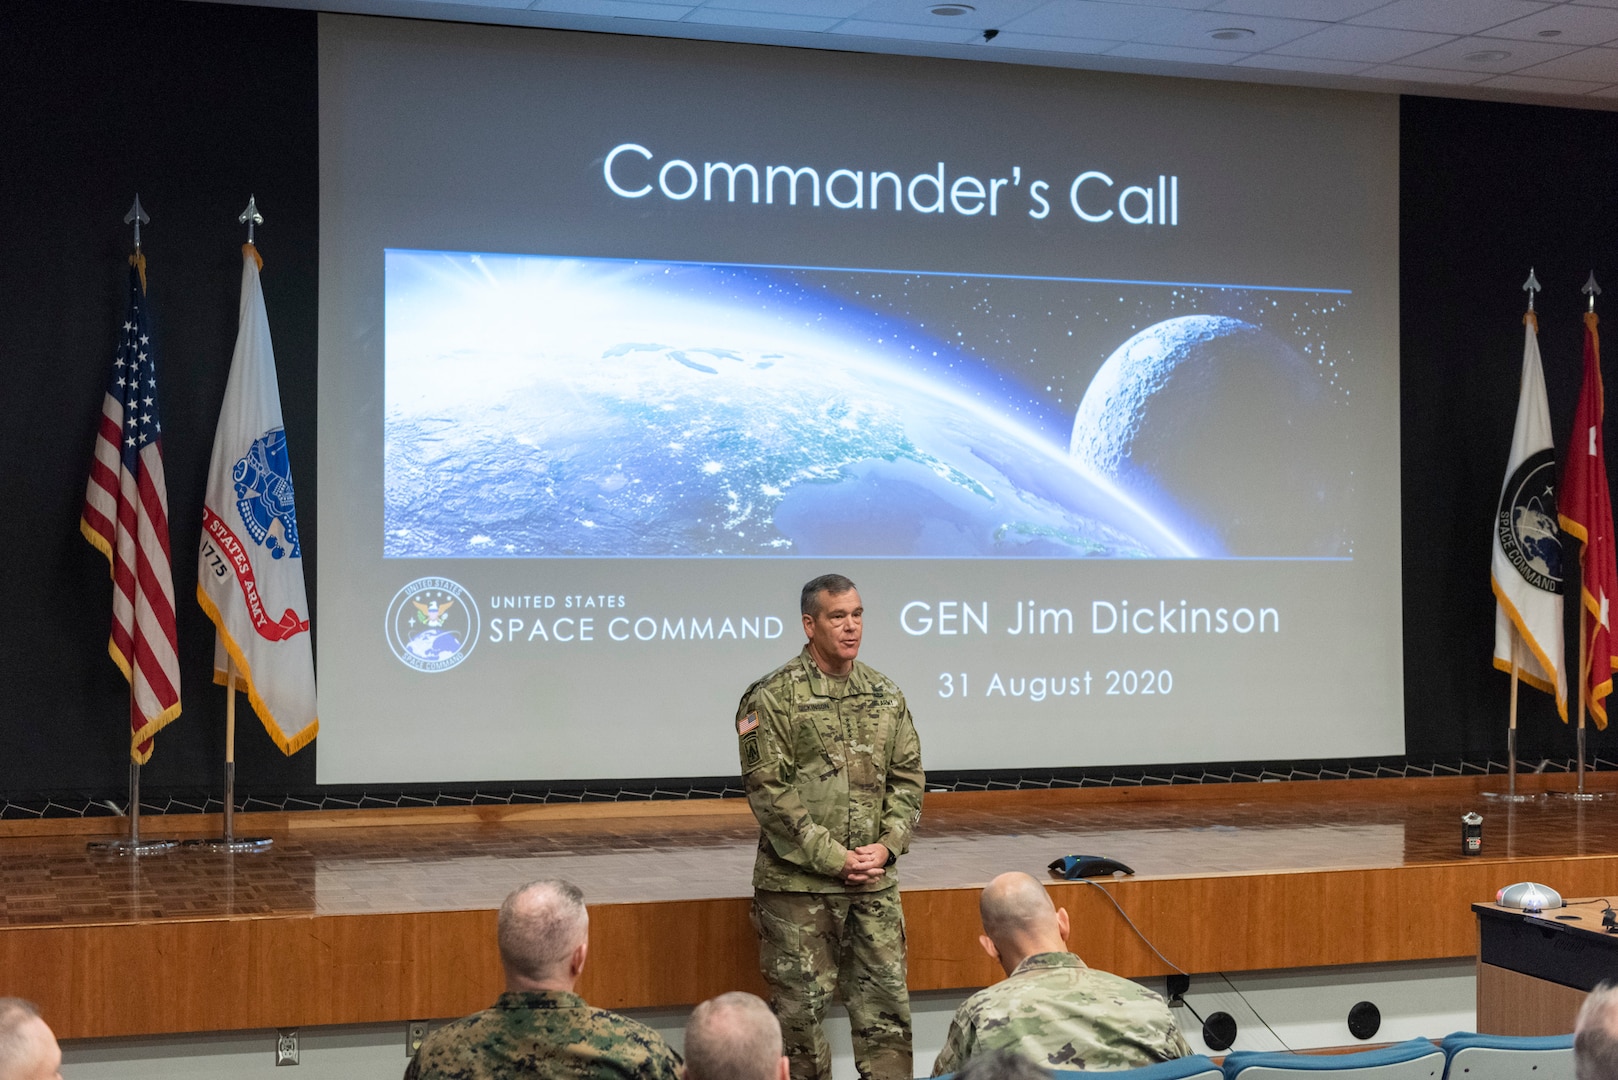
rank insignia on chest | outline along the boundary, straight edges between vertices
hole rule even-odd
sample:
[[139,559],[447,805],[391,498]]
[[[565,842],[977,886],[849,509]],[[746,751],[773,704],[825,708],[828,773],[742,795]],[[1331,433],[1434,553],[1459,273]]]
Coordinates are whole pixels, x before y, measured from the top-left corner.
[[745,735],[757,729],[759,725],[758,717],[756,712],[751,712],[737,722],[738,735]]

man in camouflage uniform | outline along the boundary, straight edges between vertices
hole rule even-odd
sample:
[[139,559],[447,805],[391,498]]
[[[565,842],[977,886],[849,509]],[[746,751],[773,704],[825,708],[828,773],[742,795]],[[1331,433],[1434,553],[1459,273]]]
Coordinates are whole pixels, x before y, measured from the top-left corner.
[[1008,978],[969,997],[954,1015],[944,1047],[933,1066],[933,1076],[957,1071],[970,1057],[996,1050],[1014,1050],[1039,1063],[1070,1070],[1112,1070],[1133,1068],[1188,1055],[1191,1051],[1164,999],[1132,981],[1090,968],[1066,948],[1070,925],[1065,909],[1055,909],[1042,883],[1025,873],[1006,873],[992,880],[979,899],[984,932],[979,940],[986,952],[999,961]]
[[760,966],[783,1031],[792,1080],[831,1080],[831,1055],[821,1022],[835,992],[840,992],[850,1016],[856,1065],[864,1080],[910,1080],[913,1074],[904,928],[894,864],[907,847],[920,811],[924,781],[918,738],[902,693],[889,679],[856,660],[862,638],[863,606],[853,583],[841,575],[825,575],[803,586],[800,606],[807,642],[799,656],[747,688],[735,718],[748,801],[760,825],[752,916],[759,938]]
[[507,897],[499,913],[498,940],[507,989],[490,1009],[452,1023],[429,1034],[405,1071],[405,1080],[512,1080],[536,1076],[550,1080],[680,1080],[680,1059],[655,1031],[623,1016],[591,1007],[572,992],[585,964],[588,947],[588,916],[580,890],[568,882],[551,880],[529,883]]

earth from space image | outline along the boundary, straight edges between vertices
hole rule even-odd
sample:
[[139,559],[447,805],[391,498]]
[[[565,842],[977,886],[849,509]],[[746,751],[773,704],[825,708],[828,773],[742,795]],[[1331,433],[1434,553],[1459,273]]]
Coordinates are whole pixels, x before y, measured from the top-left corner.
[[901,341],[874,338],[868,328],[827,318],[792,294],[748,305],[728,286],[704,296],[669,287],[645,264],[389,251],[384,553],[388,556],[520,557],[721,555],[1180,558],[1211,554],[1162,490],[1144,490],[1116,460],[1133,446],[1155,446],[1147,390],[1196,381],[1198,350],[1256,333],[1237,319],[1205,321],[1188,333],[1161,335],[1166,355],[1144,360],[1149,377],[1114,379],[1138,400],[1112,418],[1109,441],[1068,445],[1071,428],[1050,432],[991,383],[952,377],[938,365],[906,363]]

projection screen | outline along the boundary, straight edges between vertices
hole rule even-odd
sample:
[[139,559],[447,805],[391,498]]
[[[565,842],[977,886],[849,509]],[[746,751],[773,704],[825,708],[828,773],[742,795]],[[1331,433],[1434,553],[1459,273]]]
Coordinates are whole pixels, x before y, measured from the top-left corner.
[[1396,97],[972,63],[325,15],[320,20],[321,165],[319,662],[322,784],[688,777],[736,774],[735,706],[742,691],[801,647],[798,588],[832,570],[855,579],[867,609],[864,659],[903,686],[931,769],[962,770],[1351,757],[1403,753],[1399,570]]

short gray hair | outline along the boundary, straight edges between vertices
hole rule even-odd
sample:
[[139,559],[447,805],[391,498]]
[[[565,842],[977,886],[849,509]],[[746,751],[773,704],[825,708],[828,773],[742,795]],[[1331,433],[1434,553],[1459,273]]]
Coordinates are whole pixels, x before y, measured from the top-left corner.
[[1576,1080],[1618,1080],[1618,1031],[1614,1030],[1618,1017],[1614,1010],[1618,1005],[1618,985],[1611,981],[1604,981],[1594,988],[1581,1005],[1575,1023],[1574,1059]]
[[38,1008],[31,1002],[20,998],[0,997],[0,1078],[9,1077],[17,1067],[29,1064],[29,1057],[33,1040],[27,1030],[30,1021],[39,1019]]
[[841,595],[856,589],[855,583],[845,576],[838,574],[826,574],[815,578],[805,584],[802,589],[800,599],[800,610],[802,615],[813,617],[818,615],[821,607],[820,597],[822,593],[834,596]]
[[1053,1073],[1043,1065],[1036,1063],[1010,1049],[999,1049],[972,1057],[956,1074],[958,1080],[1050,1080]]
[[577,947],[588,938],[588,915],[582,891],[570,882],[557,879],[544,879],[529,883],[512,892],[503,903],[498,916],[498,943],[502,962],[507,969],[530,979],[543,979],[557,973]]
[[772,1080],[776,1077],[783,1046],[780,1024],[765,1002],[753,994],[737,991],[727,993],[701,1003],[693,1011],[686,1025],[684,1037],[684,1056],[687,1080]]

